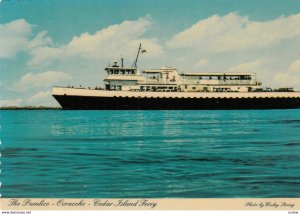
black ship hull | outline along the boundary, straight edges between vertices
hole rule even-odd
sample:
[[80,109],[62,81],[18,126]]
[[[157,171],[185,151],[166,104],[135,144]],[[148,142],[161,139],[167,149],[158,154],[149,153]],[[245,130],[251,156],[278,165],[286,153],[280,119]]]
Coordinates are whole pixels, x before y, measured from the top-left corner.
[[300,98],[145,98],[123,97],[103,97],[59,95],[53,95],[62,107],[63,109],[70,110],[222,110],[245,109],[285,109],[300,108]]

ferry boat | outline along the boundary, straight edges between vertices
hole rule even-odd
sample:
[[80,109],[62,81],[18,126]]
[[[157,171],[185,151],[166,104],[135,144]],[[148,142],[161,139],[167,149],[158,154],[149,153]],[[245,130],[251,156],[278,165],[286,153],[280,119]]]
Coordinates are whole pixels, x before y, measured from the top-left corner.
[[175,68],[169,67],[163,67],[159,69],[142,70],[138,69],[137,64],[139,54],[143,51],[140,44],[135,60],[132,66],[128,67],[124,67],[122,58],[120,66],[115,62],[104,69],[108,75],[104,78],[105,88],[98,87],[94,88],[74,87],[73,86],[63,87],[58,86],[54,87],[52,95],[64,109],[93,110],[201,110],[234,109],[279,109],[300,108],[300,92],[293,91],[293,88],[283,88],[273,89],[268,87],[264,87],[260,81],[258,81],[255,73],[244,72],[206,73],[179,73]]

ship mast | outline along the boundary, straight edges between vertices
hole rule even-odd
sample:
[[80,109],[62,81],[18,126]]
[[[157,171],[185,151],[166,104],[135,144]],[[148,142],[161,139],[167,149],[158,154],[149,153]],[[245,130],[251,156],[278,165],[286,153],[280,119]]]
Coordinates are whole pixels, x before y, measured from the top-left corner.
[[133,61],[132,67],[136,68],[137,67],[137,63],[138,59],[141,49],[141,44],[140,42],[138,50],[137,55],[134,62]]

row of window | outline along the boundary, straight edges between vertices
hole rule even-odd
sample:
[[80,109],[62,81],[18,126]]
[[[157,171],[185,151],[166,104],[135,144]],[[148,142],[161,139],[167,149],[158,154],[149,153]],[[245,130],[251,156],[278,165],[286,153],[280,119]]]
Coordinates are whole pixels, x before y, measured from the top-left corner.
[[140,89],[142,91],[156,91],[160,92],[169,91],[177,91],[177,87],[175,86],[141,86]]
[[135,71],[133,70],[108,70],[107,73],[110,74],[119,74],[126,75],[124,74],[130,75],[134,75],[135,73]]
[[250,80],[252,79],[251,76],[240,76],[234,77],[236,76],[231,77],[227,76],[183,76],[183,78],[188,79],[192,79],[209,80]]

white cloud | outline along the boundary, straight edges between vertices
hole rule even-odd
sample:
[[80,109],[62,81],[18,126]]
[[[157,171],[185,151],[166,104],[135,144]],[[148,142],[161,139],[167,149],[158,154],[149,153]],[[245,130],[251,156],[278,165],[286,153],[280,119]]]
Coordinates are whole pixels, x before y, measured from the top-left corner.
[[256,59],[256,60],[249,62],[243,63],[235,66],[229,69],[230,72],[257,72],[258,70],[259,69],[268,62],[268,60],[262,59]]
[[47,37],[45,31],[39,33],[31,40],[32,32],[32,25],[31,25],[23,19],[19,19],[13,21],[6,24],[0,24],[0,58],[9,58],[15,56],[16,52],[22,51],[31,50],[40,46],[46,45],[51,43],[51,38]]
[[46,90],[44,91],[40,91],[31,96],[27,99],[24,99],[24,101],[25,105],[42,106],[54,107],[58,107],[59,105],[55,99],[51,96],[51,90]]
[[288,72],[289,71],[291,73],[295,73],[296,72],[300,73],[300,59],[295,61],[290,65]]
[[300,77],[300,60],[295,60],[297,61],[292,62],[289,67],[287,71],[288,72],[282,72],[275,75],[274,79],[280,86],[287,87],[293,86],[296,88],[300,88],[300,81],[299,83]]
[[49,37],[47,37],[47,31],[42,31],[38,33],[32,40],[28,42],[28,49],[32,49],[31,50],[36,48],[42,46],[49,44],[52,44],[52,39]]
[[31,25],[26,22],[25,20],[21,19],[20,20],[16,20],[11,22],[7,24],[0,25],[0,57],[3,58],[7,58],[13,56],[16,52],[27,49],[26,48],[26,44],[28,43],[27,37],[30,35],[31,31]]
[[78,37],[74,37],[68,44],[57,47],[41,47],[32,51],[32,58],[28,65],[39,65],[47,61],[65,60],[69,58],[81,57],[81,60],[86,59],[97,59],[95,60],[103,59],[111,61],[112,59],[120,56],[127,57],[131,57],[135,55],[139,43],[142,43],[143,47],[148,51],[144,58],[159,58],[163,53],[162,49],[155,38],[144,38],[142,37],[152,24],[149,18],[141,18],[135,21],[125,21],[120,24],[115,24],[96,32],[95,34],[83,33]]
[[50,90],[46,90],[48,91],[42,91],[38,92],[30,97],[26,100],[26,103],[35,104],[44,105],[49,102],[49,99],[54,99],[51,96]]
[[208,60],[206,59],[202,59],[198,60],[195,64],[195,66],[196,68],[201,67],[208,64]]
[[41,91],[33,95],[27,99],[27,102],[32,103],[36,103],[34,102],[38,101],[42,100],[51,96],[51,94],[49,90],[45,91]]
[[42,73],[34,74],[30,72],[22,76],[20,80],[12,84],[12,86],[11,90],[19,92],[23,92],[33,88],[42,88],[52,86],[52,85],[70,78],[70,76],[62,72],[58,71],[47,71]]
[[300,87],[299,78],[300,80],[300,75],[299,73],[297,74],[283,73],[279,73],[275,75],[274,80],[277,82],[278,86],[287,87],[293,87],[298,88]]
[[176,34],[166,43],[169,48],[190,48],[200,52],[220,52],[233,51],[257,49],[274,45],[286,39],[299,38],[300,36],[300,14],[284,17],[269,21],[261,22],[255,21],[251,21],[246,17],[239,16],[238,14],[230,13],[230,14],[223,16],[216,15],[200,21],[189,28]]
[[22,104],[22,100],[20,99],[8,99],[6,100],[0,100],[0,105],[1,107],[14,106],[20,106]]

